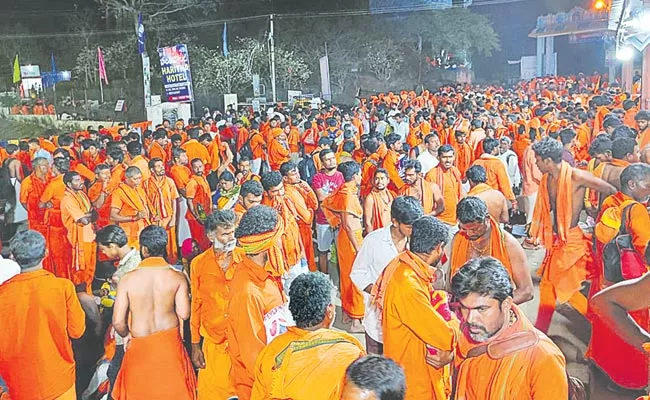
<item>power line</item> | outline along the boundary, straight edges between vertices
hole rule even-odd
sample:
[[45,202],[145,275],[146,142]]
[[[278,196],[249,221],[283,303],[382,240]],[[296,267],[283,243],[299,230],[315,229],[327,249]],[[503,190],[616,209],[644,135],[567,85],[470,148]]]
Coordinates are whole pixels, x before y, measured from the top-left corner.
[[[438,5],[425,5],[412,7],[403,6],[399,7],[388,7],[379,9],[367,10],[344,10],[310,13],[278,14],[274,14],[275,18],[282,19],[309,18],[326,18],[348,16],[368,16],[429,11],[436,11],[448,8]],[[10,34],[0,35],[0,40],[33,39],[53,38],[118,35],[134,33],[132,29],[118,29],[113,30],[78,32],[60,32],[36,34]],[[222,19],[191,23],[150,27],[146,27],[147,31],[171,31],[183,29],[193,29],[197,28],[221,25],[225,23],[234,23],[251,21],[264,19],[268,19],[271,14],[260,14],[260,15]],[[485,0],[478,2],[474,2],[471,7],[517,3],[532,0]],[[461,6],[454,8],[464,8]]]

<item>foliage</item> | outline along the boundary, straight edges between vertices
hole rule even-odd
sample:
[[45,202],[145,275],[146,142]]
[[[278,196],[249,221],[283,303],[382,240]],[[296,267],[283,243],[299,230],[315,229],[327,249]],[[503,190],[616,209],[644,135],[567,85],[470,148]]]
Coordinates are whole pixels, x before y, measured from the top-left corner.
[[379,42],[371,43],[366,43],[364,46],[366,51],[365,64],[370,71],[374,73],[377,78],[384,81],[389,81],[393,73],[401,68],[404,63],[403,53],[399,45],[390,38]]

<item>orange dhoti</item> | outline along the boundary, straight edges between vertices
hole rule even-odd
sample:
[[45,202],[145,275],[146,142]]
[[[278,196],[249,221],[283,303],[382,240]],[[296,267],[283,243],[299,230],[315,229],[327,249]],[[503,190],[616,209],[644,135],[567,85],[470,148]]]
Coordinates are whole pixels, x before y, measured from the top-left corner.
[[148,336],[132,338],[123,360],[112,395],[115,400],[158,399],[196,399],[196,379],[191,362],[185,350],[178,328],[176,327],[168,330],[157,332]]
[[312,226],[305,223],[299,220],[298,225],[304,248],[305,256],[306,257],[309,269],[312,273],[318,271],[318,269],[315,260],[315,254],[312,235]]
[[[341,301],[343,310],[351,319],[360,319],[364,317],[365,310],[364,299],[360,290],[355,286],[350,278],[351,269],[355,259],[356,253],[346,231],[341,227],[337,237],[337,250],[340,280]],[[361,244],[363,239],[361,229],[354,232],[356,237],[357,243]]]
[[217,344],[205,336],[202,346],[206,367],[198,370],[198,382],[197,386],[198,400],[227,399],[236,395],[232,373],[232,363],[229,355],[227,351],[227,343]]
[[75,285],[83,283],[87,283],[87,291],[90,292],[96,268],[97,254],[97,247],[96,242],[81,242],[81,241],[76,244],[72,250],[72,265],[77,266],[79,268],[72,271],[71,278]]
[[72,252],[72,248],[67,238],[67,231],[61,222],[60,213],[57,213],[58,217],[53,218],[51,213],[49,218],[50,224],[48,228],[46,237],[48,253],[47,259],[52,272],[58,277],[72,279],[71,272]]
[[170,264],[175,265],[178,261],[178,248],[176,232],[176,227],[174,226],[170,228],[165,228],[168,236],[167,255],[167,260]]

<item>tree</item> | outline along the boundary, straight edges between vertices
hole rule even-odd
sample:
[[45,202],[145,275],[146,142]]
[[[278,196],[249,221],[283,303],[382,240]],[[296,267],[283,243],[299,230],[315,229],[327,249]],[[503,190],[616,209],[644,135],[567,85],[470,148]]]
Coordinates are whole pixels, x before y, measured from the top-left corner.
[[84,79],[86,87],[90,84],[94,84],[98,77],[98,62],[97,47],[85,47],[78,53],[73,72],[73,77],[80,79]]
[[131,36],[125,39],[114,42],[104,50],[104,57],[107,70],[111,72],[115,75],[120,76],[128,83],[128,72],[132,70],[136,67],[135,61],[137,57],[136,49],[137,45]]
[[389,81],[393,73],[401,68],[404,63],[403,52],[402,48],[390,38],[383,40],[365,44],[366,55],[365,60],[365,64],[370,71],[379,79],[385,81]]

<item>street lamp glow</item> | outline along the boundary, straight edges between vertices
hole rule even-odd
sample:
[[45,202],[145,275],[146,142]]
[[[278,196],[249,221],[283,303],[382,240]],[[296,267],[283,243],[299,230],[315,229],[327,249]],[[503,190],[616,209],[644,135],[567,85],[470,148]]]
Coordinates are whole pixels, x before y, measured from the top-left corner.
[[624,46],[619,48],[618,47],[616,54],[616,58],[621,61],[627,61],[633,58],[634,54],[634,52],[632,48],[628,46]]
[[607,2],[604,0],[596,0],[593,4],[593,8],[596,10],[602,10],[606,8],[607,6]]

